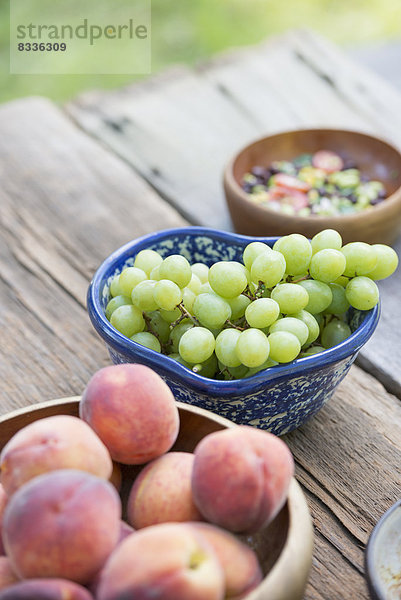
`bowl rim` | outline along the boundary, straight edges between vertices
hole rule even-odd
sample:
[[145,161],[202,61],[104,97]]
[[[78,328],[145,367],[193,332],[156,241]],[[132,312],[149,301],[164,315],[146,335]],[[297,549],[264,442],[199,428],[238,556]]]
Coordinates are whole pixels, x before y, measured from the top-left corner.
[[379,585],[380,577],[378,576],[374,561],[374,550],[377,539],[383,525],[392,515],[395,512],[401,508],[401,499],[393,504],[379,519],[373,529],[369,537],[368,543],[367,543],[364,556],[365,571],[371,593],[375,594],[375,600],[386,600],[386,597],[379,591]]
[[[274,134],[257,138],[239,149],[229,160],[224,169],[223,174],[223,179],[224,183],[236,195],[237,199],[244,203],[247,207],[252,206],[252,207],[284,220],[289,218],[294,219],[299,219],[299,223],[304,223],[311,219],[323,228],[334,220],[351,225],[362,217],[371,214],[370,210],[366,211],[362,211],[350,214],[341,214],[328,216],[322,215],[287,215],[279,211],[275,211],[266,206],[261,206],[252,202],[248,195],[242,188],[235,178],[233,173],[234,165],[241,155],[255,145],[268,140],[273,140],[282,136],[295,133],[304,134],[317,132],[346,134],[350,134],[371,139],[380,142],[386,146],[399,156],[401,164],[401,151],[394,145],[384,138],[361,131],[341,128],[312,128],[292,129],[287,129]],[[401,204],[401,185],[382,202],[373,207],[374,213],[380,216],[382,211],[389,207],[397,204]]]
[[256,387],[290,376],[300,375],[305,372],[305,368],[312,370],[338,362],[358,352],[371,336],[377,325],[380,314],[380,303],[368,311],[362,324],[343,342],[319,354],[305,357],[264,370],[248,378],[225,381],[210,379],[191,371],[173,359],[138,344],[117,331],[106,318],[100,302],[101,292],[100,285],[105,272],[112,270],[114,264],[135,256],[139,251],[173,236],[207,236],[224,243],[244,245],[256,241],[273,244],[279,237],[254,237],[203,227],[191,226],[189,227],[167,229],[142,236],[123,245],[107,257],[96,270],[87,292],[87,308],[92,324],[105,343],[114,350],[126,355],[132,352],[146,358],[146,364],[157,371],[161,366],[174,377],[181,376],[188,384],[208,392],[223,393],[229,394],[239,390],[244,393],[253,391]]

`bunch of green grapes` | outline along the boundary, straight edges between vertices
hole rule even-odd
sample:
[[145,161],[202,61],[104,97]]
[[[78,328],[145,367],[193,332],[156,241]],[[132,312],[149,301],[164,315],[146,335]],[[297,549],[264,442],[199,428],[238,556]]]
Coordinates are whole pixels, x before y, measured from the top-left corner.
[[183,255],[171,255],[164,259],[154,250],[142,250],[135,258],[134,266],[126,268],[110,282],[111,299],[106,308],[106,316],[117,330],[135,342],[166,355],[205,377],[221,379],[236,379],[250,376],[262,370],[303,357],[319,353],[344,341],[352,333],[347,320],[349,306],[364,311],[372,308],[379,302],[379,291],[375,282],[391,275],[398,266],[398,256],[391,247],[380,244],[370,245],[363,242],[354,242],[343,245],[339,232],[328,229],[316,234],[310,242],[304,235],[294,234],[279,238],[273,247],[258,241],[250,243],[244,250],[243,263],[232,261],[218,261],[210,267],[202,263],[190,264]]

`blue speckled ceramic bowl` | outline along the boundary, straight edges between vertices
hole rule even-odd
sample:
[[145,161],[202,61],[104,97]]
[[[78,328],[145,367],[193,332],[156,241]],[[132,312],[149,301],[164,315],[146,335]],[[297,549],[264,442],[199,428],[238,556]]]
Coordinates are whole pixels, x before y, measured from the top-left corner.
[[213,380],[194,373],[180,364],[166,356],[146,348],[128,339],[113,328],[105,316],[105,308],[109,299],[109,285],[112,278],[124,268],[133,264],[136,254],[143,249],[154,249],[164,257],[173,254],[182,254],[191,262],[203,262],[210,265],[219,260],[241,260],[243,250],[248,243],[258,240],[273,245],[277,238],[250,237],[199,227],[191,227],[162,231],[134,240],[116,251],[101,264],[89,287],[87,301],[89,315],[95,328],[105,342],[114,363],[131,362],[146,364],[160,374],[166,381],[174,393],[176,400],[196,405],[216,413],[237,423],[252,425],[281,435],[298,427],[317,412],[331,397],[335,388],[346,375],[358,352],[374,332],[379,318],[379,306],[367,312],[353,311],[350,318],[350,323],[353,334],[341,344],[318,355],[307,357],[263,371],[252,377],[240,380],[228,381]]
[[373,600],[399,600],[401,597],[401,500],[399,500],[384,513],[372,531],[365,553],[365,568],[370,594]]

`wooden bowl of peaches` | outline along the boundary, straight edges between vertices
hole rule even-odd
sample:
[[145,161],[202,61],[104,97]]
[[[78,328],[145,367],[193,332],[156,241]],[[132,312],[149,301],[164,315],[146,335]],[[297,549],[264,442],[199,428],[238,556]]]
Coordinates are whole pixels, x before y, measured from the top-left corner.
[[2,543],[0,561],[0,600],[109,600],[157,598],[161,600],[263,600],[299,600],[303,597],[312,558],[313,540],[311,520],[304,495],[293,476],[293,458],[285,443],[272,434],[248,426],[238,426],[210,412],[175,401],[170,389],[154,371],[143,365],[126,364],[104,367],[93,376],[81,397],[53,401],[19,410],[0,419],[1,476],[0,503]]

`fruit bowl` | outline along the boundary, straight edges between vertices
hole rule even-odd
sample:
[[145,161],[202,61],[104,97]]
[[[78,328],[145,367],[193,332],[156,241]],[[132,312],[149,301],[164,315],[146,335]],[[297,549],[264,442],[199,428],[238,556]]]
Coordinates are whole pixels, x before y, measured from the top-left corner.
[[[288,500],[278,515],[266,528],[251,536],[247,536],[246,540],[256,552],[264,575],[263,581],[251,593],[246,596],[247,600],[261,600],[266,597],[272,600],[302,600],[312,560],[313,542],[313,534],[311,520],[305,497],[299,485],[293,477],[290,486]],[[193,452],[198,442],[208,434],[228,428],[236,427],[233,423],[199,408],[177,403],[180,417],[180,428],[177,440],[172,450],[186,452]],[[0,418],[0,451],[13,435],[23,427],[39,419],[56,415],[67,415],[78,416],[79,397],[75,397],[52,401],[21,409]]]
[[[396,239],[401,227],[401,154],[397,149],[379,138],[353,131],[330,129],[310,129],[290,131],[258,139],[239,151],[229,162],[224,173],[224,187],[227,204],[236,230],[240,233],[250,235],[285,235],[296,232],[311,237],[323,229],[333,228],[342,235],[344,243],[355,241],[390,244]],[[381,181],[385,186],[388,198],[373,208],[348,215],[330,216],[305,216],[289,215],[266,208],[253,202],[242,188],[240,184],[244,175],[255,165],[268,165],[275,160],[290,160],[303,153],[315,153],[322,149],[332,151],[355,163],[363,175]]]
[[146,248],[156,250],[164,257],[176,253],[182,254],[191,262],[202,261],[209,265],[219,260],[239,260],[246,245],[252,241],[258,240],[273,245],[277,238],[253,238],[200,227],[192,227],[162,231],[142,237],[127,244],[110,255],[98,269],[89,287],[87,301],[89,315],[96,330],[105,342],[114,363],[132,362],[145,364],[161,375],[171,388],[176,399],[209,410],[237,423],[252,425],[281,435],[298,427],[317,412],[333,394],[335,388],[346,375],[358,352],[374,332],[379,318],[379,305],[369,311],[350,311],[351,336],[340,344],[318,355],[306,357],[263,371],[249,378],[229,381],[213,380],[195,373],[168,357],[135,343],[117,331],[105,317],[105,308],[109,298],[109,285],[112,278],[124,268],[133,264],[134,258],[138,252]]

